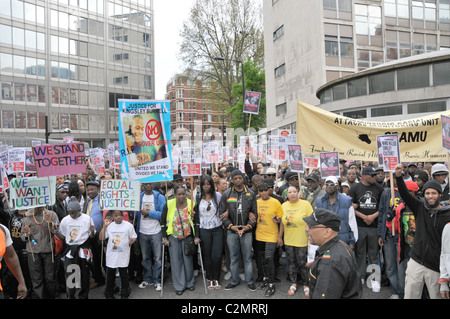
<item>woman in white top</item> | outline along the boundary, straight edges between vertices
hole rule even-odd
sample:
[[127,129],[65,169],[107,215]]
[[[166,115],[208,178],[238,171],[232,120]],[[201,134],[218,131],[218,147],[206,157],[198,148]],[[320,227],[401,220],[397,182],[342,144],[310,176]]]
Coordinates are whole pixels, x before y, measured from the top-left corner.
[[200,183],[200,194],[197,195],[194,210],[194,224],[196,237],[195,242],[197,243],[202,242],[201,250],[206,271],[206,277],[208,281],[208,289],[220,289],[221,287],[219,283],[221,270],[223,246],[223,232],[221,216],[219,216],[218,210],[221,194],[215,191],[214,182],[210,175],[202,175]]

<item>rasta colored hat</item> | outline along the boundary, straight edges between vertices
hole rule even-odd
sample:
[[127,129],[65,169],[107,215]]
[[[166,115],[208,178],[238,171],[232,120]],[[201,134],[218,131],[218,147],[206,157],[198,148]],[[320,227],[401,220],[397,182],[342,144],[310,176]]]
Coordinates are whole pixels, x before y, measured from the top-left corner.
[[69,201],[67,205],[67,210],[68,212],[73,211],[81,211],[81,207],[76,197],[72,196]]
[[332,211],[326,209],[318,208],[309,216],[308,217],[304,217],[303,220],[309,225],[317,225],[321,224],[335,231],[339,231],[341,221],[340,216]]

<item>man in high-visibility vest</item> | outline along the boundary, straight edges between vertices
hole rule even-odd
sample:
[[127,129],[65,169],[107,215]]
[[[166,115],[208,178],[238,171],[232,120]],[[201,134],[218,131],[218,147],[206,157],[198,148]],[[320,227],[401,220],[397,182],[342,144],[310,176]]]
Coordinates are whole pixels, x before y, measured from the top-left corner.
[[[27,290],[25,282],[20,265],[18,257],[12,245],[12,239],[9,230],[4,226],[0,224],[0,263],[4,257],[7,266],[18,282],[18,288],[17,299],[24,299],[27,295]],[[3,299],[3,290],[0,281],[0,299]],[[1,262],[0,267],[1,269]]]

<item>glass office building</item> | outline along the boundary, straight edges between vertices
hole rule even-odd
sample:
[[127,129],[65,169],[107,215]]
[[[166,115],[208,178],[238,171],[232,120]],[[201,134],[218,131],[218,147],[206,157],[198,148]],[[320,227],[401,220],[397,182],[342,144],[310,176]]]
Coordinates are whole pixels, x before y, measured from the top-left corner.
[[118,113],[117,100],[121,98],[154,99],[154,67],[153,0],[108,1],[104,0],[57,0],[39,1],[0,0],[0,83],[1,87],[0,106],[0,141],[17,146],[31,146],[31,140],[45,140],[45,121],[47,117],[50,140],[61,140],[64,135],[60,133],[68,127],[77,141],[87,142],[92,147],[105,147],[110,142],[118,139]]

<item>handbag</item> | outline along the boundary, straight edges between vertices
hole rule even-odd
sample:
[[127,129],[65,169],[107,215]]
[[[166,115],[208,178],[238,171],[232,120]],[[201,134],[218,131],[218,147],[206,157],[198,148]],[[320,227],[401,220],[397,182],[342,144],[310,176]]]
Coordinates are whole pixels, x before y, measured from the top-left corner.
[[[184,250],[185,257],[186,256],[192,256],[194,255],[196,251],[196,247],[192,234],[187,237],[184,236],[184,232],[183,231]],[[182,220],[177,206],[177,212],[180,219],[181,224],[182,224]]]
[[62,252],[64,245],[63,241],[56,235],[52,235],[49,231],[40,224],[35,221],[33,217],[33,221],[39,226],[43,229],[53,238],[54,246],[54,252],[55,256],[57,256]]

